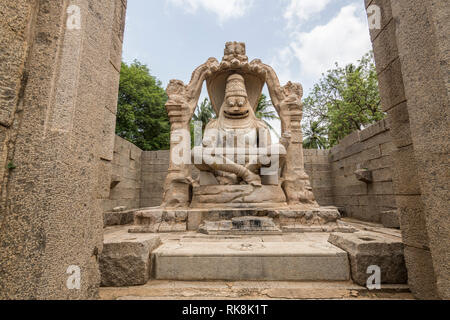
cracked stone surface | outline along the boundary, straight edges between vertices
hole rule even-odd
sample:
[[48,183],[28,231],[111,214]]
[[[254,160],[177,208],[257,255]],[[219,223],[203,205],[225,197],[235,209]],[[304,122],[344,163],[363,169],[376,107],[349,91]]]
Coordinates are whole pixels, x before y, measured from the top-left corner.
[[280,281],[264,282],[245,281],[237,282],[214,281],[210,282],[176,281],[155,281],[149,282],[143,286],[122,288],[100,288],[100,298],[104,300],[172,300],[176,299],[189,300],[266,300],[275,299],[279,300],[320,299],[414,299],[406,285],[383,285],[381,290],[372,291],[349,282],[284,282]]

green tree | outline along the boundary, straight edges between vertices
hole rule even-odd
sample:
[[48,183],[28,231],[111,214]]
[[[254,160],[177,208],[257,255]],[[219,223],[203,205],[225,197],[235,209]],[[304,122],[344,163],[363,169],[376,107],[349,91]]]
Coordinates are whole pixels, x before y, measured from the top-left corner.
[[135,60],[134,62],[129,65],[122,63],[120,78],[117,117],[116,134],[125,139],[133,143],[144,151],[155,150],[164,150],[170,148],[170,125],[165,106],[167,99],[165,91],[162,87],[161,82],[151,75],[147,66]]
[[[336,145],[343,138],[354,131],[363,129],[367,126],[384,118],[385,116],[381,109],[381,103],[379,93],[377,76],[372,52],[369,52],[358,61],[356,65],[350,64],[344,67],[340,67],[336,62],[336,68],[328,71],[314,87],[311,93],[304,101],[304,129],[305,133],[311,132],[314,129],[316,135],[320,131],[321,139],[326,139],[329,147]],[[308,139],[308,133],[304,136]],[[310,127],[314,124],[315,128]]]
[[262,94],[259,99],[255,114],[257,118],[263,121],[269,128],[271,130],[279,137],[279,133],[275,131],[271,124],[270,125],[270,121],[275,120],[280,120],[280,119],[272,105],[271,101],[267,99],[267,97],[263,94]]
[[192,118],[192,120],[190,124],[191,140],[191,145],[193,148],[195,143],[194,130],[194,122],[201,122],[202,124],[202,138],[204,135],[205,129],[210,120],[216,117],[216,114],[213,108],[211,103],[208,98],[205,98],[201,104],[197,106],[197,107]]
[[320,123],[316,121],[312,121],[306,129],[304,135],[303,147],[307,149],[326,149],[328,146],[328,142],[326,136],[326,128],[320,126]]
[[208,98],[205,98],[203,101],[196,109],[192,119],[194,121],[198,121],[202,122],[202,131],[203,133],[205,129],[207,124],[209,123],[211,119],[215,118],[216,116],[215,112]]

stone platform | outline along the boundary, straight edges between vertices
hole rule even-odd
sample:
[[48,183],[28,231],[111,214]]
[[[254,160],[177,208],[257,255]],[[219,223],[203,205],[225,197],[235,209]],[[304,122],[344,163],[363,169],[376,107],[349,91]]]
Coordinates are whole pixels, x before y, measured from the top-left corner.
[[162,280],[227,280],[231,281],[244,280],[292,280],[313,281],[320,280],[325,281],[330,280],[337,281],[350,280],[350,272],[347,254],[346,252],[326,242],[320,243],[316,241],[288,242],[232,242],[226,241],[205,243],[201,242],[165,243],[153,252],[153,258],[155,262],[155,279]]
[[[209,234],[247,234],[257,232],[265,233],[298,232],[354,232],[354,229],[339,224],[340,215],[338,210],[333,207],[309,207],[301,206],[295,207],[283,206],[271,208],[200,208],[179,209],[151,208],[143,209],[135,212],[134,221],[134,227],[130,228],[129,233],[152,233],[169,232],[200,231]],[[243,227],[237,227],[240,223]]]
[[119,287],[145,284],[148,279],[156,279],[172,281],[213,281],[238,281],[242,280],[265,281],[331,281],[348,280],[350,275],[354,282],[364,286],[367,279],[367,265],[379,265],[382,270],[381,284],[397,284],[405,282],[406,269],[404,263],[400,231],[386,228],[373,224],[360,223],[345,218],[338,222],[341,227],[355,228],[355,233],[304,232],[300,233],[261,234],[205,234],[195,231],[137,234],[128,233],[129,226],[106,227],[104,237],[104,249],[100,256],[100,269],[102,276],[102,286]]

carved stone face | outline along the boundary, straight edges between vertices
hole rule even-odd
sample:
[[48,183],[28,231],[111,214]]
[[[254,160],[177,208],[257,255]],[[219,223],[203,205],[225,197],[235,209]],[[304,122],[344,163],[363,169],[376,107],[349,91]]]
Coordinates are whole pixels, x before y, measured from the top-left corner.
[[224,106],[224,114],[226,118],[233,119],[240,119],[247,118],[250,113],[250,105],[247,97],[236,95],[231,95],[226,98]]
[[251,111],[251,107],[249,102],[245,85],[244,79],[241,75],[237,74],[232,74],[227,80],[225,99],[223,106],[224,116],[229,119],[243,119],[249,117]]

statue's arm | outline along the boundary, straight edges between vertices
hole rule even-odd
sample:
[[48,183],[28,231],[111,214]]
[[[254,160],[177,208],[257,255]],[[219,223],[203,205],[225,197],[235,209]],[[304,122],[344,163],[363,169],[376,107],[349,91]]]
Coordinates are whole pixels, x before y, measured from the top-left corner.
[[208,123],[208,124],[205,129],[203,140],[202,145],[203,143],[203,147],[210,148],[212,148],[216,146],[217,141],[218,137],[218,133],[216,124],[217,120],[213,120]]
[[272,144],[270,131],[269,130],[265,124],[261,121],[259,121],[258,132],[258,146],[261,148],[266,148],[270,146]]

